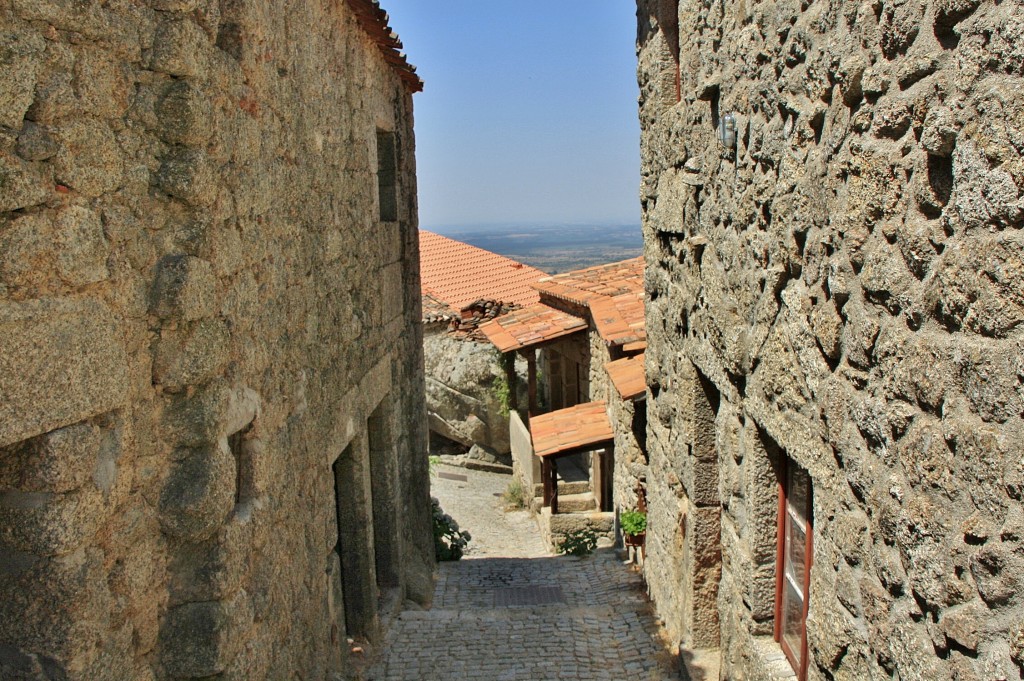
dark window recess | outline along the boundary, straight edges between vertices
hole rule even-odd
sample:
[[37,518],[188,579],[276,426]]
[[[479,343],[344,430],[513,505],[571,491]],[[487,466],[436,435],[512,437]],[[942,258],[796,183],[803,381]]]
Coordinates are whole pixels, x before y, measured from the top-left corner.
[[681,78],[680,55],[679,26],[679,0],[659,0],[659,21],[669,54],[669,62],[666,66],[670,71],[670,76],[673,87],[672,94],[675,102],[681,101]]
[[784,459],[779,497],[775,637],[796,673],[799,681],[807,679],[808,658],[806,622],[808,615],[810,578],[813,554],[813,526],[812,481],[807,472],[789,459]]
[[649,463],[649,458],[647,446],[647,400],[639,400],[634,402],[634,410],[632,420],[632,431],[637,443],[646,463]]
[[253,490],[252,474],[253,474],[250,448],[247,446],[248,436],[252,429],[252,423],[244,428],[228,436],[228,447],[234,458],[236,467],[235,492],[235,504],[240,503],[251,498]]
[[376,136],[377,142],[377,160],[378,164],[377,177],[380,220],[386,222],[398,221],[397,160],[397,146],[395,133],[378,131]]

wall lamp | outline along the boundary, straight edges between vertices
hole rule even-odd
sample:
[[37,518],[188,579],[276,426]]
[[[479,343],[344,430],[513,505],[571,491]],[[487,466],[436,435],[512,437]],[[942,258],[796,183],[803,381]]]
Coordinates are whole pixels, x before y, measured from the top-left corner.
[[718,141],[723,148],[730,149],[736,149],[737,143],[737,122],[735,117],[732,113],[728,113],[720,118],[717,133]]

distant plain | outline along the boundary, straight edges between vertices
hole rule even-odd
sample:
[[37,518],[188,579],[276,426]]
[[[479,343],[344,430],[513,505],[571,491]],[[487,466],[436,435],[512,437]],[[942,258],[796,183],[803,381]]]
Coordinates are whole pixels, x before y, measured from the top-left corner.
[[427,228],[445,236],[507,257],[537,268],[549,274],[556,274],[635,257],[642,254],[642,241],[640,225],[549,225],[539,226],[495,225],[477,227]]

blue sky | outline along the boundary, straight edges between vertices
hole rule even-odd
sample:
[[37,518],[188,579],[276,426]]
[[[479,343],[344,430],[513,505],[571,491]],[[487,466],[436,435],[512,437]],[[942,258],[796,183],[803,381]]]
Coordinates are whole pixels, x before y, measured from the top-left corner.
[[636,110],[635,3],[620,0],[381,0],[426,86],[414,99],[421,226],[430,229],[494,224],[639,223],[639,127]]

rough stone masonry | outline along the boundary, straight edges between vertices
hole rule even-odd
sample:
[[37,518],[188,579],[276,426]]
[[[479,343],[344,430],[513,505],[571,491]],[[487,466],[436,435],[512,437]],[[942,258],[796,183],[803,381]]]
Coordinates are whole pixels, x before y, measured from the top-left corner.
[[[650,462],[647,579],[667,626],[688,648],[720,648],[724,679],[770,679],[794,674],[773,637],[779,580],[777,560],[792,548],[779,545],[779,491],[787,467],[810,474],[813,542],[806,615],[808,679],[1019,679],[1024,677],[1024,507],[1024,6],[1016,0],[639,0],[638,5],[643,170],[642,197],[648,291]],[[729,115],[735,120],[736,145],[721,146],[716,131]]]
[[418,83],[396,52],[380,48],[387,18],[372,2],[309,0],[0,0],[0,536],[0,677],[7,679],[323,679],[345,668],[346,636],[375,636],[379,604],[430,598],[432,564],[423,390],[411,96]]

